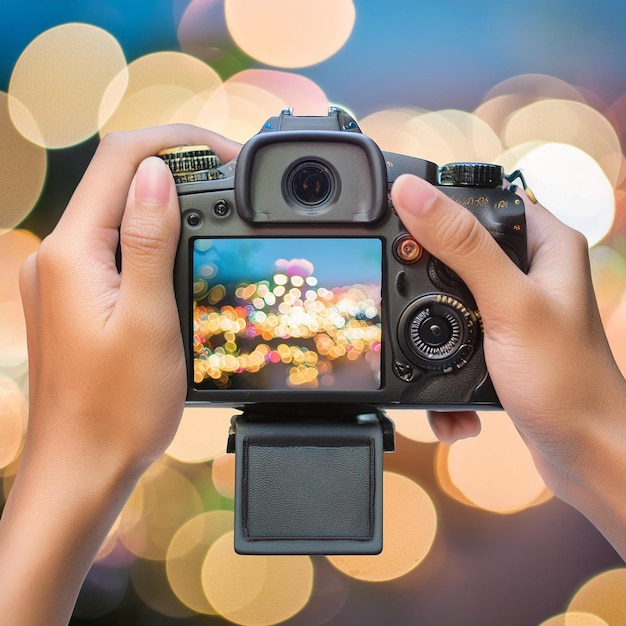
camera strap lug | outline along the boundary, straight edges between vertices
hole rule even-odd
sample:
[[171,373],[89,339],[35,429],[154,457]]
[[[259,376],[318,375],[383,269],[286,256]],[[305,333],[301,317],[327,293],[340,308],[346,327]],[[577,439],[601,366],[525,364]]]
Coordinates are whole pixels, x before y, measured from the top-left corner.
[[232,418],[227,451],[236,454],[235,513],[235,552],[242,554],[377,554],[382,550],[382,503],[383,451],[393,451],[395,443],[393,423],[383,411],[372,409],[367,412],[336,416],[325,415],[323,410],[293,417],[264,412],[251,408]]

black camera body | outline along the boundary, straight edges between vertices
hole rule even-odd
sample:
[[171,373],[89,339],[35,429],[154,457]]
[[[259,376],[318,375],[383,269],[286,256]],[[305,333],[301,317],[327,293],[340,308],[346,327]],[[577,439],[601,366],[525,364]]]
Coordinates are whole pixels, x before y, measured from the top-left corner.
[[427,180],[474,213],[521,270],[528,269],[524,202],[503,182],[522,175],[505,176],[500,165],[455,163],[440,167],[426,160],[381,151],[346,112],[332,108],[327,117],[294,117],[289,110],[269,119],[261,131],[244,145],[237,159],[223,165],[207,146],[174,148],[162,154],[177,180],[182,222],[174,279],[188,373],[188,405],[227,405],[243,410],[231,420],[227,451],[236,453],[234,548],[242,554],[377,554],[382,550],[383,454],[394,450],[394,425],[384,412],[385,407],[460,408],[496,408],[500,406],[485,365],[480,317],[474,298],[462,280],[409,234],[393,208],[388,191],[399,174],[412,173]]
[[271,119],[243,147],[236,160],[221,166],[211,154],[182,157],[177,166],[182,225],[175,269],[175,286],[188,369],[188,403],[285,407],[319,405],[348,406],[458,408],[499,407],[485,364],[480,316],[472,294],[458,276],[428,252],[409,234],[393,209],[388,191],[399,174],[412,173],[429,181],[474,214],[523,272],[528,268],[524,202],[511,189],[503,188],[504,174],[500,165],[457,163],[441,167],[422,159],[381,151],[348,114],[336,108],[326,117],[295,117],[288,110]]

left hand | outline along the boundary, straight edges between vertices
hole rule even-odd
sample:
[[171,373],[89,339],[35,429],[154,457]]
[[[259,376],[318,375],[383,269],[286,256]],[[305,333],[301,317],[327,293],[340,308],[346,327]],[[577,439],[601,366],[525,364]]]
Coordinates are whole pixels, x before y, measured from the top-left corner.
[[[39,251],[25,262],[20,276],[28,334],[30,374],[30,418],[27,447],[44,447],[50,454],[62,454],[64,463],[120,463],[122,467],[145,466],[163,452],[175,433],[183,407],[186,387],[185,363],[173,287],[173,264],[180,228],[180,213],[173,179],[166,165],[154,155],[163,147],[188,143],[208,143],[228,161],[237,152],[237,145],[207,131],[187,126],[174,126],[105,135],[85,175],[53,233],[43,241]],[[123,270],[119,274],[114,262],[119,230]]]

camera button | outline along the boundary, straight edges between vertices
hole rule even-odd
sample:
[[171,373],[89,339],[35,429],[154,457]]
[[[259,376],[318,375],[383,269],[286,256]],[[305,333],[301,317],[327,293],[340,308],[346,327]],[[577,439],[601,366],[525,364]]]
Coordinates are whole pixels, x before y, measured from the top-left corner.
[[230,211],[229,206],[225,200],[221,199],[216,201],[213,207],[213,211],[216,217],[223,217],[227,216]]
[[201,222],[201,215],[195,212],[192,212],[187,214],[186,220],[188,225],[193,227],[198,226]]
[[398,361],[394,361],[393,365],[393,369],[394,373],[397,377],[405,382],[409,382],[413,379],[414,375],[413,369],[410,365]]

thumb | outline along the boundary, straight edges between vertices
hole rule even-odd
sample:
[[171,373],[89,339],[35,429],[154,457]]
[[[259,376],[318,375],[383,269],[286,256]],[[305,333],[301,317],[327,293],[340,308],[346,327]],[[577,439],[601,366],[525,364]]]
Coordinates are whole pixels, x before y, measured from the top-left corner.
[[173,266],[180,229],[180,212],[173,179],[167,165],[157,157],[149,157],[140,164],[132,182],[120,230],[120,240],[122,263],[121,293],[128,291],[134,300],[143,297],[154,299],[160,295],[168,295],[172,292],[173,278]]
[[426,250],[446,264],[462,278],[473,294],[483,314],[501,307],[502,295],[521,286],[524,275],[513,263],[491,235],[471,212],[422,179],[411,175],[402,175],[395,181],[391,193],[393,204],[404,225]]

